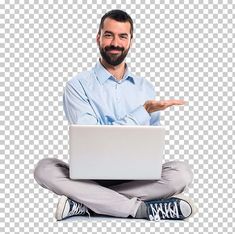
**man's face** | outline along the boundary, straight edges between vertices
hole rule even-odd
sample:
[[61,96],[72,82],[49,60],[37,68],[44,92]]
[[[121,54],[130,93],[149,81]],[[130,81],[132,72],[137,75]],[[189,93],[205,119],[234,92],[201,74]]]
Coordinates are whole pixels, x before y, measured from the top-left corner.
[[116,66],[122,63],[127,55],[129,50],[132,43],[131,36],[130,32],[131,26],[129,22],[119,22],[109,18],[106,18],[104,21],[103,29],[101,29],[101,33],[96,38],[97,42],[102,58],[109,64],[113,66]]

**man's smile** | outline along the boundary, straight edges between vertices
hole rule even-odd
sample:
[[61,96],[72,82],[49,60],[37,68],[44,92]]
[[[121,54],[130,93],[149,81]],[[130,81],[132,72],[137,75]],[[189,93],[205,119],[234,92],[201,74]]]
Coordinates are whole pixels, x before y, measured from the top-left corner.
[[109,50],[108,53],[117,54],[121,52],[120,50]]

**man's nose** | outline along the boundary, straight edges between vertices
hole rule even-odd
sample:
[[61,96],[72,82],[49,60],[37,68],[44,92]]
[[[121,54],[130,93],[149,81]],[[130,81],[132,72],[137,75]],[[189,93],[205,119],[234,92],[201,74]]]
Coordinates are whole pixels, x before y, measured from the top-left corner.
[[117,37],[113,37],[112,42],[111,40],[111,45],[116,47],[119,46],[119,41]]

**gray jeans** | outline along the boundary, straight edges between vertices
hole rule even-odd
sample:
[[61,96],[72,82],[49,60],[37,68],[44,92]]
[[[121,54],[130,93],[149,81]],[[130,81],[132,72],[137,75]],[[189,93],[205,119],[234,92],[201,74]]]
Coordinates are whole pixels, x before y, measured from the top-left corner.
[[95,213],[119,217],[126,217],[130,216],[134,217],[141,202],[142,201],[155,199],[166,198],[181,192],[192,182],[193,175],[189,167],[189,165],[184,162],[176,161],[171,161],[163,164],[162,171],[162,177],[158,180],[134,180],[128,181],[106,180],[73,180],[69,178],[69,169],[68,164],[55,158],[46,158],[39,161],[34,170],[34,177],[38,184],[59,195],[64,195],[75,201],[82,203],[95,212]]

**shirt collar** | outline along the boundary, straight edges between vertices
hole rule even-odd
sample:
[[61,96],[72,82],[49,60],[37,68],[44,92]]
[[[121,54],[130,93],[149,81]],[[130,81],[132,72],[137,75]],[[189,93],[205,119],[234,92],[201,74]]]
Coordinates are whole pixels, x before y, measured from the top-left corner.
[[[107,80],[111,78],[111,79],[113,78],[114,80],[114,78],[110,72],[108,72],[108,70],[101,64],[100,59],[99,59],[96,64],[94,68],[95,73],[100,83],[102,84]],[[122,80],[126,80],[126,79],[130,81],[134,84],[135,84],[135,78],[133,74],[129,71],[127,64],[125,64],[125,68],[126,67],[124,75]]]

